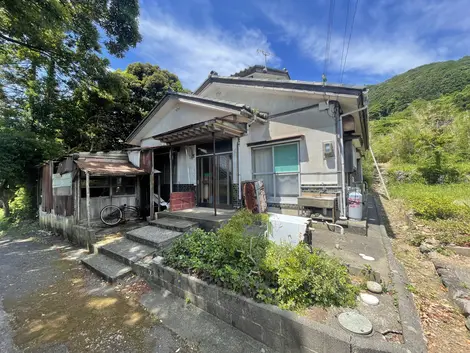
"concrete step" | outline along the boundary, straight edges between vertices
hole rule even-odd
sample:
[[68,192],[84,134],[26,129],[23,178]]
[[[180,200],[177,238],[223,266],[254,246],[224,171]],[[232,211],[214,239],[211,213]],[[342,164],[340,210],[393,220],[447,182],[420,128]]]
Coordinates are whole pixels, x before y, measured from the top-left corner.
[[156,248],[145,245],[125,238],[122,238],[113,242],[102,246],[98,249],[99,253],[103,254],[115,260],[130,266],[134,263],[148,256],[152,256],[157,250]]
[[179,232],[187,232],[198,227],[198,223],[183,219],[171,218],[168,217],[164,218],[160,218],[149,222],[150,225]]
[[97,274],[102,277],[107,281],[112,283],[119,279],[123,278],[133,272],[132,271],[131,267],[125,265],[102,254],[93,254],[81,260],[82,264]]
[[159,250],[163,249],[169,246],[172,242],[184,233],[177,231],[169,229],[162,228],[154,226],[146,226],[127,232],[126,234],[126,238],[139,243],[147,245]]

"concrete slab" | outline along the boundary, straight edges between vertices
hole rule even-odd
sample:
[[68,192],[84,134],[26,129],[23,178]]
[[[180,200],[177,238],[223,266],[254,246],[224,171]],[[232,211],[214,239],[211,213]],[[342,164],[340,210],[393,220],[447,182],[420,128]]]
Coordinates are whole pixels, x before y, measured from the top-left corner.
[[198,223],[199,227],[207,231],[209,231],[217,229],[224,225],[235,213],[237,211],[233,210],[218,209],[216,217],[214,214],[214,210],[211,208],[199,207],[195,207],[195,208],[179,211],[172,212],[168,211],[159,212],[157,215],[159,219],[166,218],[181,219],[190,221]]
[[160,228],[168,229],[180,232],[186,232],[198,227],[198,223],[183,219],[171,218],[166,217],[168,218],[163,218],[154,220],[149,222],[150,225],[159,227]]
[[157,249],[146,245],[135,242],[125,238],[122,238],[111,243],[105,245],[99,248],[99,252],[114,259],[127,265],[130,265],[144,258],[144,257],[153,255]]
[[81,260],[82,264],[109,282],[114,282],[119,279],[123,278],[133,272],[130,266],[127,266],[102,254],[93,254]]
[[126,234],[126,238],[130,239],[130,240],[150,246],[160,250],[166,247],[172,243],[176,239],[184,233],[173,230],[161,228],[153,226],[146,226],[127,232]]
[[[315,229],[312,236],[313,247],[322,249],[327,253],[340,259],[350,269],[350,273],[357,275],[363,275],[369,270],[369,265],[373,272],[369,276],[369,278],[379,282],[382,279],[387,281],[389,274],[389,270],[388,263],[382,241],[379,237],[373,236],[366,236],[355,234],[349,234],[341,235],[331,231],[321,230]],[[361,254],[373,257],[373,261],[366,260]]]

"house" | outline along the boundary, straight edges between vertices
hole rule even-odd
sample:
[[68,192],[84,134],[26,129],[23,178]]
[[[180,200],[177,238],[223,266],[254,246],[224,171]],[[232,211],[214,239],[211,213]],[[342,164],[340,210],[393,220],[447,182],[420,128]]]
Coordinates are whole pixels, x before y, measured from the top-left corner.
[[348,218],[348,205],[347,198],[349,190],[363,190],[362,159],[369,143],[368,128],[367,97],[365,87],[359,87],[292,80],[286,70],[253,66],[228,77],[222,77],[213,71],[192,95],[169,91],[130,135],[125,142],[131,146],[127,151],[74,154],[42,165],[40,219],[43,225],[86,240],[90,235],[80,236],[84,226],[89,228],[99,217],[100,210],[107,205],[136,205],[153,220],[155,216],[154,194],[170,202],[170,211],[174,212],[197,207],[213,208],[216,215],[221,209],[233,209],[242,206],[242,186],[245,181],[263,180],[269,211],[281,214],[311,216],[318,219],[335,221]]
[[177,211],[194,205],[178,201],[179,192],[191,192],[197,206],[220,208],[238,208],[242,203],[242,182],[249,180],[263,180],[268,203],[269,211],[288,214],[312,214],[322,219],[344,219],[348,218],[347,195],[351,187],[357,187],[363,191],[362,158],[369,145],[366,89],[362,87],[329,84],[292,80],[287,71],[257,66],[253,66],[229,77],[222,77],[213,71],[193,94],[186,94],[169,91],[166,95],[128,137],[126,142],[138,149],[153,154],[153,169],[163,171],[162,198],[170,199],[171,211]]

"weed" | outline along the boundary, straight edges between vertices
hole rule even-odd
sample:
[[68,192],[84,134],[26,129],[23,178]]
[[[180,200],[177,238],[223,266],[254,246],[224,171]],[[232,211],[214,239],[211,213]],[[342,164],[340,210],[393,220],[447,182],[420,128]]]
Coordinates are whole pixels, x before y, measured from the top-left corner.
[[414,285],[410,284],[406,284],[406,286],[405,286],[408,291],[414,294],[418,293],[417,292],[416,287],[415,289]]

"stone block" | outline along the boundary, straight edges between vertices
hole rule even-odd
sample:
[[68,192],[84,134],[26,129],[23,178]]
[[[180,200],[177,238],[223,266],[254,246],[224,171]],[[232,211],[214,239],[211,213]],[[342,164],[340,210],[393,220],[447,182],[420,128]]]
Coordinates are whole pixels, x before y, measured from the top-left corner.
[[266,305],[257,303],[252,300],[248,298],[243,298],[244,302],[241,308],[243,316],[259,324],[265,328],[277,334],[281,334],[281,317],[276,309],[280,310],[280,309]]
[[172,284],[174,284],[176,280],[179,276],[176,270],[173,269],[168,267],[163,267],[163,274],[162,279]]
[[344,332],[329,327],[319,323],[314,325],[303,318],[299,317],[294,313],[286,312],[282,315],[281,322],[281,335],[288,338],[290,348],[295,349],[299,349],[303,346],[307,347],[311,349],[315,349],[319,352],[324,353],[332,352],[339,353],[350,353],[350,346],[349,344],[350,336]]
[[218,287],[217,299],[217,303],[222,307],[230,311],[235,314],[239,315],[243,315],[243,307],[245,304],[244,298],[242,298],[236,294],[232,293],[227,290]]
[[262,326],[240,315],[232,315],[232,325],[238,329],[259,341],[262,342],[264,341],[264,330]]

